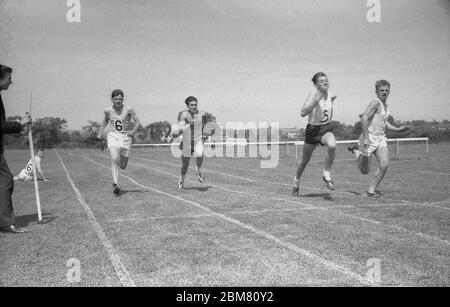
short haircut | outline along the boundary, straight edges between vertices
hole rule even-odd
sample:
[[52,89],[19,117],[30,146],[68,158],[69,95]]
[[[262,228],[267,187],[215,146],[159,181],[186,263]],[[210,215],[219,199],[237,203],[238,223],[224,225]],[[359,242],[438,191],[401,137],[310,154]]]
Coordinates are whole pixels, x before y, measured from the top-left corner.
[[197,98],[193,96],[190,96],[186,98],[185,103],[187,106],[188,106],[190,102],[194,101],[198,102]]
[[379,87],[384,86],[388,86],[390,89],[390,83],[388,81],[384,80],[378,80],[378,82],[377,80],[375,84],[375,88],[377,91]]
[[3,78],[6,72],[7,73],[12,74],[13,71],[12,68],[0,64],[0,78]]
[[115,91],[114,89],[111,95],[111,98],[113,98],[119,95],[122,95],[120,96],[124,97],[124,93],[123,91],[119,89],[115,89]]
[[323,76],[327,77],[327,75],[326,74],[322,72],[319,72],[315,74],[312,79],[312,81],[315,85],[317,82],[318,78]]

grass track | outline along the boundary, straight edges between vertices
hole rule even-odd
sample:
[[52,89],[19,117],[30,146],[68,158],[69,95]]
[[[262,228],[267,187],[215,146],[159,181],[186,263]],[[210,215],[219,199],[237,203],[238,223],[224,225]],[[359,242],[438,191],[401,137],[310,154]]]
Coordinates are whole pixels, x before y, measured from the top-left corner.
[[[447,156],[448,148],[430,146],[430,160],[394,160],[381,187],[384,197],[376,201],[362,197],[369,178],[359,174],[351,161],[337,161],[333,171],[338,191],[328,192],[321,181],[321,163],[311,163],[305,172],[300,197],[294,198],[289,195],[295,164],[293,159],[281,159],[277,169],[260,169],[258,159],[206,159],[204,168],[209,183],[203,186],[195,182],[192,164],[186,190],[178,191],[176,185],[180,162],[167,152],[133,151],[128,168],[122,173],[135,181],[120,177],[120,183],[124,193],[118,198],[111,193],[111,178],[107,154],[94,150],[58,151],[74,183],[132,279],[139,286],[243,286],[364,285],[368,259],[375,258],[381,259],[382,285],[448,286],[450,273],[450,194],[447,188],[450,166]],[[16,183],[14,205],[19,224],[27,225],[31,232],[19,237],[0,233],[0,278],[5,286],[122,286],[106,253],[66,177],[65,172],[55,152],[48,151],[43,166],[53,181],[40,183],[41,197],[47,224],[36,224],[33,184]],[[80,259],[83,277],[80,283],[71,284],[66,281],[67,261],[70,257]],[[27,151],[9,150],[6,157],[13,172],[18,173],[29,155]],[[323,154],[319,151],[315,159],[321,160]]]

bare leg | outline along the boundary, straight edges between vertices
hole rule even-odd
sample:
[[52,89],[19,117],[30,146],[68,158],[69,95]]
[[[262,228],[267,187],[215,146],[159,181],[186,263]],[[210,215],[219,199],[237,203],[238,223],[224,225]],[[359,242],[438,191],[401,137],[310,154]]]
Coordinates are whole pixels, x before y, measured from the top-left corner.
[[[360,154],[359,155],[357,158],[357,164],[359,169],[361,173],[365,175],[369,173],[370,172],[371,164],[371,156],[367,156]],[[356,150],[355,151],[356,153]]]
[[120,158],[120,162],[119,164],[121,169],[125,169],[127,166],[128,161],[128,157],[122,156],[121,154]]
[[109,150],[112,162],[112,167],[111,167],[113,179],[113,183],[117,185],[118,184],[119,166],[120,160],[119,149],[115,147],[110,147]]
[[327,180],[331,180],[330,176],[330,172],[332,167],[335,156],[336,144],[336,140],[334,134],[333,134],[329,132],[322,137],[321,141],[323,145],[327,146],[328,149],[326,158],[325,163],[324,176]]
[[200,174],[201,172],[201,168],[203,161],[203,157],[196,157],[196,170],[197,174]]
[[182,156],[182,163],[181,174],[180,181],[183,182],[184,182],[185,177],[187,173],[190,161],[190,157],[186,157]]
[[387,171],[389,164],[389,157],[388,148],[386,147],[380,147],[375,151],[375,155],[378,161],[378,167],[371,182],[369,186],[369,193],[375,193],[375,189],[376,190],[383,179]]
[[359,145],[350,145],[348,149],[353,152],[354,156],[355,154],[357,164],[359,169],[361,173],[365,175],[369,173],[370,172],[371,164],[371,156],[368,152],[368,147],[365,147],[364,142],[364,137],[361,135],[359,139]]
[[295,183],[298,188],[299,185],[299,181],[304,171],[312,156],[313,152],[316,147],[316,145],[308,144],[305,143],[303,147],[302,161],[301,162],[298,166],[295,179]]

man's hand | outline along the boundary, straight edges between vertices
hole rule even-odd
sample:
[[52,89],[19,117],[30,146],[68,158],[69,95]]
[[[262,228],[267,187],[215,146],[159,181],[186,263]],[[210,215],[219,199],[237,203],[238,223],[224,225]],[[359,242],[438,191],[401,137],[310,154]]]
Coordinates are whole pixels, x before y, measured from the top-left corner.
[[127,130],[126,135],[132,138],[133,136],[134,138],[134,133],[132,131],[128,131]]
[[22,126],[26,126],[31,124],[32,123],[32,119],[29,113],[27,112],[25,116],[19,121],[16,122],[19,122]]
[[323,98],[323,93],[319,91],[316,91],[316,92],[314,96],[313,101],[316,103],[322,100]]
[[332,102],[334,102],[334,101],[337,97],[336,93],[335,95],[334,93],[331,97]]
[[410,129],[410,127],[408,126],[400,126],[399,128],[400,130],[398,131],[406,131]]

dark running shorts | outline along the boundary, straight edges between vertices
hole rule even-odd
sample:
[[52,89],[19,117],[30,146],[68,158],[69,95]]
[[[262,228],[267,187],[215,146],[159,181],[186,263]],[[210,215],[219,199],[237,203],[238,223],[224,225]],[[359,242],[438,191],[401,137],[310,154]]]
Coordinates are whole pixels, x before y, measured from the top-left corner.
[[306,128],[305,135],[305,143],[315,145],[319,144],[323,145],[321,142],[321,138],[328,132],[332,132],[332,128],[331,123],[327,123],[329,124],[321,125],[312,125],[308,124]]

